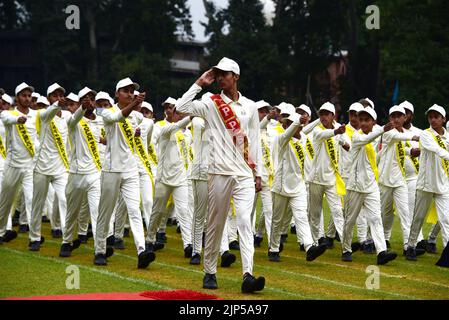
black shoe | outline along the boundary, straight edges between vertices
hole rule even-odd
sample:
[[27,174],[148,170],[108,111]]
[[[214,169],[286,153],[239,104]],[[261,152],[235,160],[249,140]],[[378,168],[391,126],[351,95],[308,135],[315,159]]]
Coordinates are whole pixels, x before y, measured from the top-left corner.
[[138,269],[144,269],[148,267],[151,262],[155,260],[155,256],[154,252],[150,251],[142,251],[138,256]]
[[327,243],[326,242],[326,238],[322,237],[318,239],[318,243],[319,245]]
[[21,213],[19,211],[15,210],[15,212],[12,218],[12,226],[19,226],[20,224],[20,215]]
[[63,243],[61,246],[60,250],[59,257],[69,257],[71,256],[72,248],[71,244],[67,243]]
[[436,243],[433,243],[427,242],[426,248],[426,252],[432,254],[437,254],[437,250]]
[[113,248],[119,250],[124,250],[125,248],[123,239],[117,238],[116,237]]
[[3,241],[3,237],[0,237],[0,245],[3,245],[4,239]]
[[367,254],[371,254],[376,253],[376,252],[375,248],[374,243],[365,243],[367,242],[363,243],[362,248],[364,253]]
[[252,293],[256,291],[260,291],[264,289],[265,283],[265,278],[263,277],[258,277],[257,279],[249,273],[245,273],[244,278],[243,276],[242,288],[241,286],[242,293]]
[[377,256],[377,264],[379,265],[383,265],[395,259],[396,259],[397,255],[395,252],[389,251],[391,252],[385,251],[381,251]]
[[296,226],[294,225],[292,225],[290,229],[290,233],[292,234],[296,234]]
[[3,242],[7,243],[15,239],[16,237],[17,239],[17,232],[14,230],[7,230],[4,236],[3,237]]
[[360,242],[354,242],[351,244],[351,248],[352,252],[355,252],[361,249],[362,248],[362,244],[361,246]]
[[128,228],[124,228],[123,238],[124,237],[128,237],[126,238],[130,237],[130,229]]
[[50,221],[47,216],[42,216],[42,223],[50,223]]
[[341,260],[345,262],[350,262],[354,261],[352,259],[352,253],[350,252],[344,252],[341,257]]
[[313,245],[310,247],[306,254],[306,260],[308,261],[312,261],[314,260],[321,255],[327,250],[327,246],[324,244],[316,246],[314,245]]
[[263,238],[261,237],[255,236],[254,239],[254,247],[257,248],[261,247],[261,243],[263,240]]
[[41,245],[44,244],[45,240],[46,239],[42,236],[41,235],[40,243]]
[[203,279],[203,288],[206,289],[217,289],[218,287],[216,278],[215,274],[210,274],[206,273]]
[[193,255],[190,261],[190,264],[193,265],[200,265],[201,263],[201,255],[197,253]]
[[41,245],[40,241],[33,241],[29,243],[29,250],[32,251],[39,251],[40,249],[40,243]]
[[29,226],[26,224],[22,224],[19,226],[18,233],[24,233],[29,232]]
[[96,254],[94,258],[94,264],[96,265],[103,266],[107,265],[107,263],[106,256],[103,254]]
[[166,233],[159,232],[157,233],[156,234],[156,241],[162,243],[167,243],[167,240]]
[[412,247],[408,247],[405,254],[406,260],[413,261],[417,261],[416,254],[416,249]]
[[281,237],[281,243],[287,242],[288,234],[282,234]]
[[155,252],[164,248],[165,245],[162,243],[156,242],[154,243],[146,242],[146,250]]
[[228,251],[225,251],[221,256],[221,267],[230,267],[236,260],[236,256]]
[[305,248],[303,244],[299,244],[300,250],[300,251],[305,252]]
[[387,249],[391,249],[391,245],[389,240],[385,240]]
[[115,242],[115,237],[116,236],[112,235],[106,238],[106,245],[109,246],[113,246]]
[[268,251],[268,257],[269,261],[274,262],[280,262],[280,257],[279,252],[274,252]]
[[62,234],[62,232],[60,235],[59,229],[52,229],[51,232],[52,238],[61,238]]
[[72,243],[72,251],[79,248],[81,244],[81,241],[79,239],[75,239]]
[[108,258],[114,254],[114,250],[112,246],[107,246],[106,249],[105,257]]
[[339,235],[337,231],[335,235],[335,240],[339,242],[341,242],[340,236]]
[[193,248],[191,244],[188,245],[188,246],[184,248],[184,257],[187,258],[191,258],[192,256]]
[[425,250],[426,249],[427,241],[428,240],[424,240],[424,239],[420,241],[416,244],[416,249],[421,249]]
[[328,249],[330,249],[334,248],[334,238],[328,237],[326,237],[326,245]]
[[239,251],[240,249],[239,242],[235,240],[233,241],[230,243],[229,242],[229,247],[231,250],[235,250]]
[[179,234],[181,234],[181,230],[180,226],[177,226],[176,232]]
[[78,239],[80,242],[81,243],[86,244],[88,240],[88,239],[87,235],[82,235],[78,234]]

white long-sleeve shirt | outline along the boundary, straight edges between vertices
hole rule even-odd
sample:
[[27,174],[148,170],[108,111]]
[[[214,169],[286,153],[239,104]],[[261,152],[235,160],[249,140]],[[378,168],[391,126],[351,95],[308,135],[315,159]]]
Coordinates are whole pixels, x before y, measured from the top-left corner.
[[376,152],[374,145],[374,141],[385,132],[382,127],[378,126],[373,129],[373,131],[368,134],[361,133],[357,131],[353,134],[351,148],[349,152],[349,156],[351,160],[346,187],[346,189],[362,193],[368,193],[379,192],[379,189],[374,172],[368,158],[366,150],[366,145],[370,143],[373,145],[374,152]]
[[[415,167],[410,157],[410,150],[414,148],[419,148],[419,142],[415,141],[410,141],[409,143],[409,147],[405,146],[406,156],[405,164],[406,180],[412,180],[417,179],[418,175],[416,171]],[[420,136],[422,132],[422,130],[411,125],[410,129],[408,129],[404,128],[404,132],[412,133],[412,134],[416,136]]]
[[[341,176],[345,179],[349,178],[349,173],[352,161],[350,154],[351,145],[350,144],[350,148],[347,152],[343,147],[343,144],[339,144],[339,152],[340,160],[339,158]],[[346,131],[344,134],[347,140],[351,142],[351,138],[349,132],[350,130],[354,132],[354,134],[357,130],[349,123],[347,124],[346,125]]]
[[[18,132],[16,127],[17,121],[22,116],[27,118],[27,120],[24,124],[28,131],[30,138],[34,145],[35,153],[37,153],[39,146],[36,129],[36,112],[30,108],[28,114],[24,114],[15,108],[15,109],[19,114],[18,116],[14,115],[9,111],[4,111],[0,113],[0,117],[5,127],[6,134],[4,143],[7,150],[7,156],[4,165],[16,168],[27,168],[32,169],[33,165],[34,157],[30,155],[28,150],[23,143]],[[41,111],[46,113],[49,111],[45,110]]]
[[[286,196],[294,196],[301,192],[301,190],[305,190],[305,183],[297,156],[290,143],[291,139],[295,142],[299,140],[293,137],[299,126],[299,122],[293,122],[287,129],[285,132],[275,137],[273,143],[273,155],[274,177],[272,191],[273,192]],[[303,148],[305,158],[306,156],[305,145],[306,137],[302,132],[300,141]]]
[[[157,180],[167,185],[174,186],[187,185],[188,169],[186,169],[184,159],[181,153],[179,144],[176,137],[176,133],[186,127],[190,121],[190,117],[187,117],[176,123],[170,123],[161,128],[159,140],[160,156],[158,163],[157,176]],[[190,142],[188,136],[185,135],[186,151],[188,154],[188,148]]]
[[[231,135],[225,125],[214,103],[210,97],[204,97],[201,101],[193,100],[198,93],[203,89],[195,83],[181,98],[176,105],[176,109],[180,112],[201,117],[205,119],[206,123],[206,130],[210,131],[209,152],[209,174],[228,175],[246,177],[253,177],[254,175],[252,170],[246,162],[242,154],[235,146]],[[262,158],[260,146],[260,129],[258,111],[255,103],[251,100],[246,98],[239,93],[239,100],[233,101],[227,97],[224,93],[221,93],[221,97],[225,103],[229,104],[233,109],[240,122],[241,128],[247,136],[249,145],[249,155],[256,165],[256,176],[261,176],[262,172]]]
[[430,127],[430,132],[424,129],[420,137],[421,150],[420,159],[420,167],[424,169],[418,173],[417,190],[421,190],[438,194],[445,194],[449,193],[449,179],[442,165],[442,159],[449,160],[449,135],[448,131],[444,129],[444,134],[441,136],[442,140],[445,144],[447,150],[445,150],[439,146],[432,135],[438,136],[437,132]]
[[[0,121],[0,136],[2,140],[3,144],[3,146],[5,149],[6,152],[6,135],[5,128],[2,121]],[[4,168],[4,164],[6,160],[7,159],[2,157],[4,156],[0,155],[0,175]]]
[[409,132],[400,132],[396,129],[393,129],[382,135],[382,148],[378,163],[379,169],[379,184],[389,187],[397,187],[405,185],[406,181],[400,167],[399,160],[397,157],[397,150],[396,143],[401,142],[404,144],[404,152],[405,150],[405,145],[404,141],[409,141],[413,138],[414,134]]
[[192,141],[192,145],[193,153],[194,157],[190,174],[190,179],[208,181],[208,164],[209,142],[208,132],[205,131],[205,120],[199,117],[194,117],[192,120],[193,134]]
[[[140,128],[140,135],[144,149],[146,152],[148,149],[148,141],[152,142],[151,141],[151,138],[154,124],[153,120],[147,118],[143,118],[141,123],[136,127]],[[147,170],[143,164],[137,152],[135,154],[136,160],[138,164],[139,172],[141,174],[147,174]],[[154,172],[151,173],[154,174]]]
[[[103,171],[108,172],[114,172],[118,173],[123,172],[129,172],[138,170],[137,162],[133,153],[129,146],[125,137],[119,125],[119,122],[124,122],[125,118],[117,105],[114,105],[112,108],[104,109],[101,113],[105,127],[107,143],[106,147],[105,158],[103,164]],[[128,118],[130,124],[135,123],[139,124],[138,118],[133,118],[139,112],[131,112]]]

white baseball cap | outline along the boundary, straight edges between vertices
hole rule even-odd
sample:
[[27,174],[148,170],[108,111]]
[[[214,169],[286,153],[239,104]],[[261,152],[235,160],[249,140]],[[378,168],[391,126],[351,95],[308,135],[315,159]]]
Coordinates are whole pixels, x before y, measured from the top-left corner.
[[163,105],[168,104],[175,105],[177,101],[177,100],[171,97],[169,97],[161,104]]
[[87,87],[84,87],[84,88],[80,90],[78,94],[78,98],[80,99],[87,95],[87,94],[92,93],[95,95],[97,94],[97,92]]
[[140,88],[139,84],[138,84],[134,82],[128,77],[128,78],[123,79],[118,82],[116,86],[116,92],[120,90],[119,89],[132,85],[134,86],[134,90],[138,90]]
[[141,108],[143,109],[144,108],[148,109],[149,111],[153,112],[153,108],[151,104],[145,101],[143,101],[142,104]]
[[406,101],[405,101],[400,104],[398,105],[401,106],[405,109],[409,110],[410,112],[414,113],[414,107],[410,102]]
[[34,92],[34,87],[30,86],[24,82],[23,82],[17,86],[15,90],[15,94],[16,96],[22,91],[26,89],[28,89],[32,92]]
[[225,57],[221,59],[217,65],[212,68],[215,68],[224,71],[230,71],[234,73],[235,74],[240,75],[240,68],[238,64],[233,60],[226,57]]
[[287,119],[293,122],[299,122],[301,117],[298,113],[295,112],[295,113],[290,114],[288,118]]
[[39,98],[41,95],[39,93],[35,92],[33,92],[31,96],[34,98]]
[[1,98],[3,101],[11,105],[13,104],[13,100],[12,97],[5,93],[5,94],[2,95]]
[[37,101],[36,103],[39,104],[43,104],[47,106],[51,105],[50,104],[47,98],[43,96],[40,96]]
[[436,104],[435,104],[427,110],[426,113],[427,115],[430,111],[434,111],[439,113],[445,117],[446,117],[446,112],[444,108]]
[[267,102],[263,100],[259,100],[261,101],[257,101],[255,104],[257,108],[258,109],[266,107],[270,108],[270,104]]
[[366,100],[370,105],[374,110],[375,108],[375,106],[373,101],[368,98],[363,99]]
[[305,104],[301,104],[297,109],[299,109],[305,111],[309,116],[310,118],[312,114],[311,112],[311,109],[306,105]]
[[101,91],[97,93],[95,97],[95,101],[102,100],[108,100],[108,102],[110,98],[111,98],[109,94],[107,92]]
[[114,105],[115,102],[113,98],[112,97],[108,97],[110,98],[108,99],[111,105]]
[[65,95],[66,90],[63,87],[56,83],[55,83],[51,85],[50,85],[47,90],[47,96],[48,96],[52,93],[59,89],[60,90],[62,90]]
[[325,110],[330,112],[334,114],[335,116],[335,107],[332,103],[328,102],[327,102],[323,104],[319,110],[320,111]]
[[404,114],[404,115],[406,114],[405,109],[401,106],[396,105],[392,107],[389,110],[389,115],[390,115],[395,112],[399,112]]
[[352,111],[359,112],[364,109],[363,105],[361,104],[362,103],[356,102],[352,104],[349,108],[348,112]]
[[68,99],[75,102],[79,102],[79,100],[78,95],[75,94],[71,92],[66,98],[67,99]]
[[297,112],[295,108],[292,104],[283,102],[278,106],[281,109],[280,114],[286,114],[290,115]]
[[372,108],[362,108],[362,109],[358,111],[358,114],[362,113],[366,113],[370,115],[374,120],[377,120],[377,115],[374,109]]

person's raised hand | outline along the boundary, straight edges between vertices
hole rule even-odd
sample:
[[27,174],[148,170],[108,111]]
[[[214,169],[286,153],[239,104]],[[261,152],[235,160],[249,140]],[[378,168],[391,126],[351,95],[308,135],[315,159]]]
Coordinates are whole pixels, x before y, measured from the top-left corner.
[[215,72],[213,68],[210,69],[202,74],[197,80],[195,83],[201,87],[206,87],[212,84],[215,80]]

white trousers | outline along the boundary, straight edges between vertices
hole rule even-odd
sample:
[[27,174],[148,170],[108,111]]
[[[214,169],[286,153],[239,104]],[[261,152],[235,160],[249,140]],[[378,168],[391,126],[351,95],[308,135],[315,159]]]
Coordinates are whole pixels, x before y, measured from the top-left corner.
[[[87,199],[84,199],[82,204],[81,205],[80,212],[78,216],[78,234],[81,235],[87,235],[90,218],[89,205]],[[101,194],[101,182],[100,184],[100,196]],[[100,176],[101,178],[101,174],[100,172]],[[93,229],[93,224],[92,227]]]
[[206,225],[206,233],[204,255],[204,272],[214,275],[217,271],[217,263],[223,232],[230,206],[231,196],[233,198],[236,214],[238,231],[240,238],[240,250],[242,261],[243,274],[247,272],[252,274],[253,268],[254,244],[254,240],[252,232],[251,213],[253,205],[255,190],[254,178],[217,175],[210,174],[209,179],[208,190],[209,194],[208,209],[208,215]]
[[193,254],[201,254],[202,250],[202,243],[203,235],[208,207],[208,182],[200,180],[192,180],[193,207],[194,207],[193,213],[192,226],[192,236]]
[[359,213],[363,210],[373,238],[377,252],[378,253],[386,250],[386,246],[382,221],[380,206],[380,197],[379,192],[365,193],[361,193],[354,191],[348,190],[345,200],[344,220],[344,229],[342,241],[342,248],[343,252],[352,252],[351,247],[354,226],[357,220]]
[[29,169],[22,169],[5,166],[3,173],[3,178],[1,183],[0,204],[0,236],[4,236],[7,226],[9,216],[14,203],[18,195],[21,186],[25,197],[25,201],[27,220],[31,221],[31,215],[33,192],[33,171]]
[[30,231],[29,237],[31,241],[40,241],[41,236],[42,213],[47,197],[48,189],[50,184],[52,185],[55,191],[55,195],[58,200],[59,211],[62,230],[64,230],[67,207],[65,192],[66,184],[67,186],[68,173],[65,172],[58,175],[45,175],[35,171],[33,175],[33,203],[31,216]]
[[385,239],[390,240],[394,219],[393,203],[394,203],[401,225],[403,236],[404,249],[407,248],[408,237],[410,232],[410,227],[412,219],[408,204],[408,190],[406,185],[394,188],[388,187],[380,184],[381,209],[384,229]]
[[238,237],[237,222],[236,216],[233,213],[232,207],[228,213],[227,222],[227,228],[228,234],[227,238],[229,243],[233,242],[234,241],[238,241]]
[[260,195],[262,203],[262,211],[260,215],[257,231],[256,235],[259,237],[263,237],[263,235],[266,231],[268,240],[269,242],[271,232],[271,228],[273,208],[272,197],[272,193],[269,186],[264,186],[260,192],[256,194],[255,204],[254,206],[253,215],[256,216],[256,209],[257,197]]
[[83,175],[70,173],[66,189],[67,213],[65,221],[65,227],[63,233],[63,243],[72,243],[75,233],[75,229],[79,220],[79,216],[82,206],[87,198],[87,201],[92,223],[92,232],[95,239],[98,213],[101,191],[101,185],[100,181],[101,177],[101,172]]
[[443,244],[443,248],[448,244],[449,238],[449,194],[437,194],[426,192],[421,190],[417,190],[416,195],[416,200],[414,208],[414,214],[410,230],[410,235],[408,239],[408,246],[415,247],[418,241],[418,236],[433,200],[435,201],[436,209],[438,217],[438,221],[441,228]]
[[[12,220],[13,210],[11,210],[10,214],[8,216],[6,230],[12,230]],[[3,176],[3,170],[1,170],[0,173],[0,195],[1,193],[1,187]]]
[[99,210],[97,221],[95,241],[95,254],[105,254],[106,250],[106,239],[109,232],[110,224],[114,208],[121,193],[122,197],[127,209],[130,221],[130,225],[138,255],[145,250],[145,241],[142,217],[139,208],[140,199],[139,194],[139,176],[137,172],[114,173],[103,171],[101,175],[101,192]]
[[429,243],[433,243],[436,244],[438,234],[441,230],[440,224],[438,223],[436,223],[436,224],[432,226],[430,232],[429,231],[428,241]]
[[[412,221],[414,209],[416,194],[416,189],[417,179],[412,179],[414,180],[408,180],[407,182],[408,196],[408,202],[410,214],[409,217],[410,221]],[[418,242],[424,239],[423,234],[421,229],[418,236]]]

